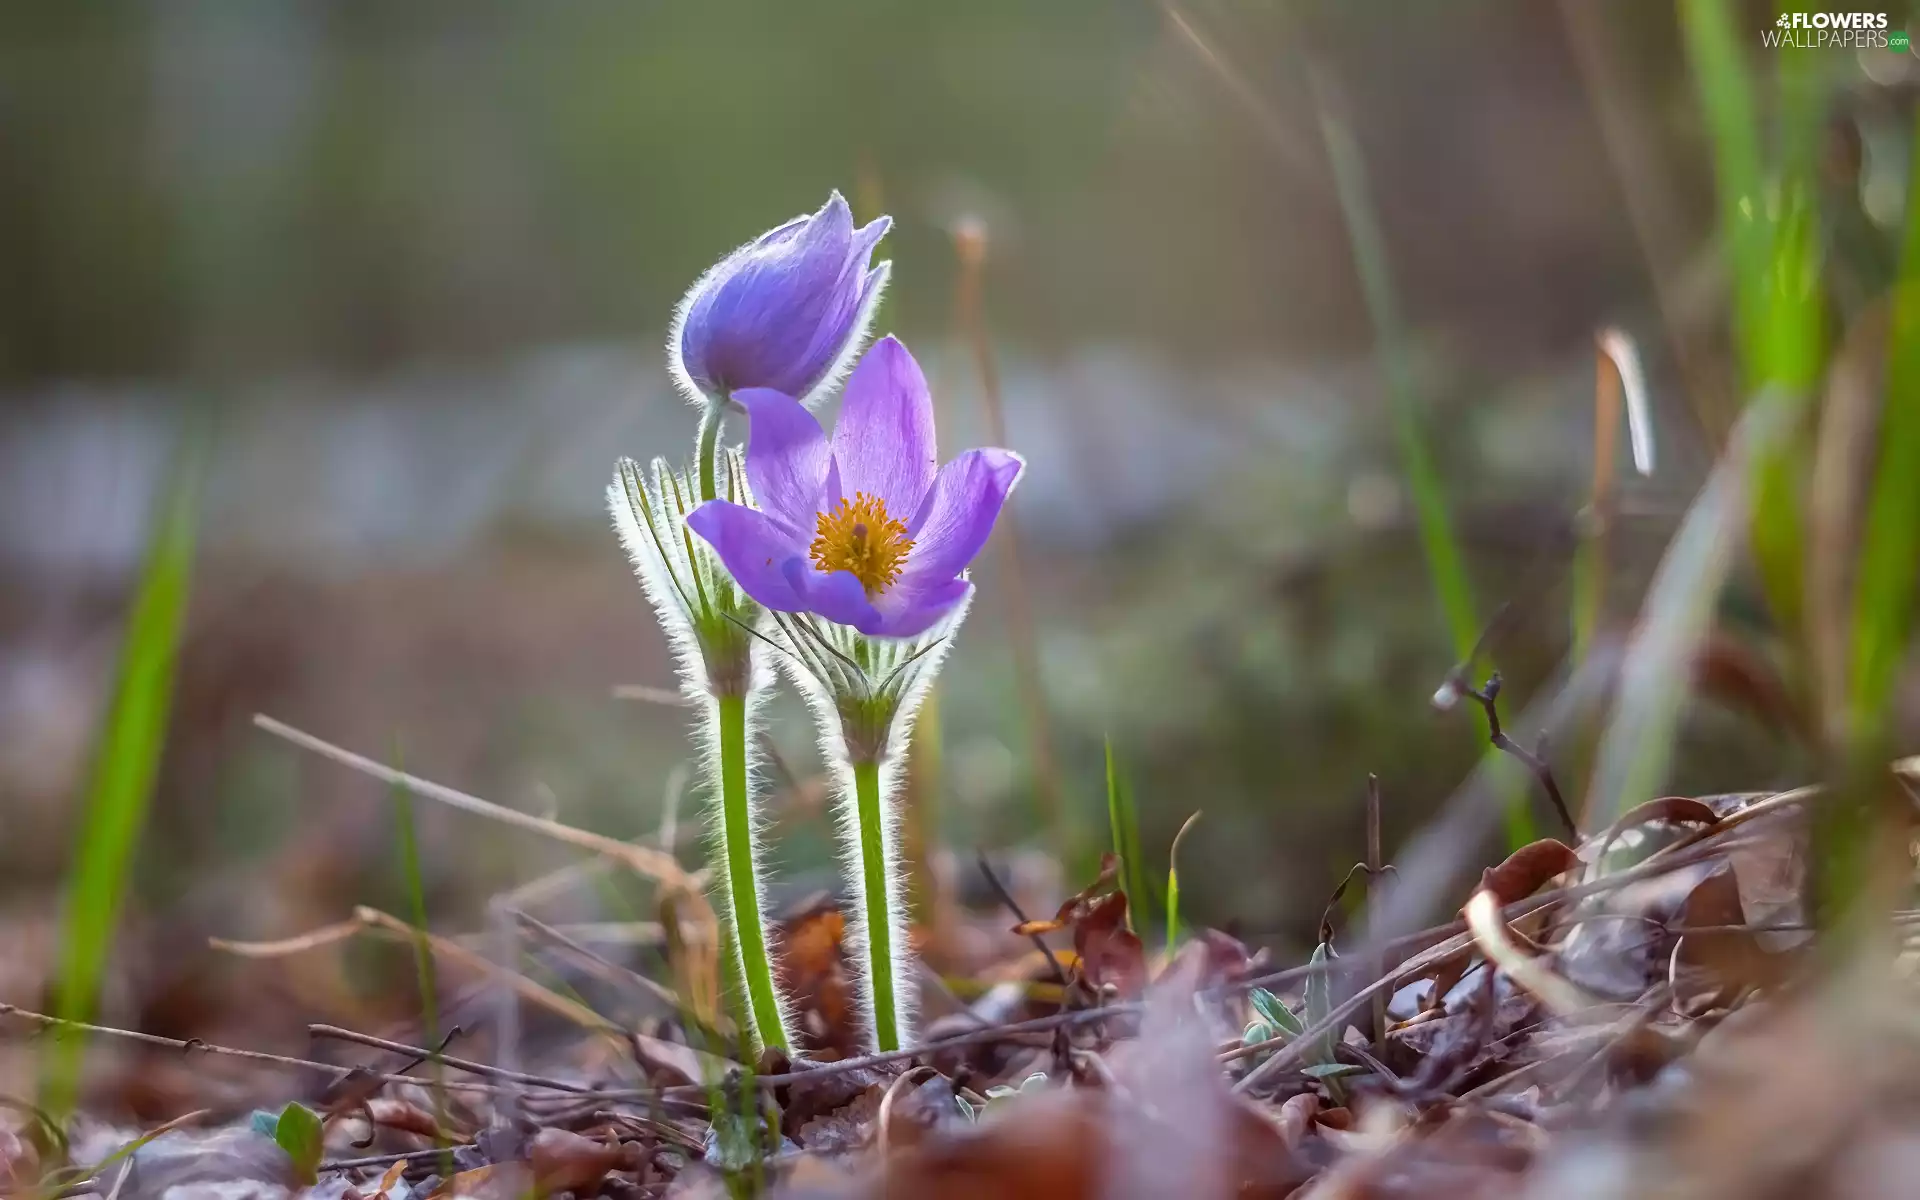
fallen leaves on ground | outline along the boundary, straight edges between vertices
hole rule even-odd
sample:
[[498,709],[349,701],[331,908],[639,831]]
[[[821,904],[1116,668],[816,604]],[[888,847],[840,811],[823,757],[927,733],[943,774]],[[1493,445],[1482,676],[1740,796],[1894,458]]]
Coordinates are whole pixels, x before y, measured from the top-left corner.
[[[448,1068],[469,1089],[437,1097],[425,1083],[387,1083],[379,1073],[419,1065],[378,1056],[316,1082],[303,1102],[327,1118],[318,1183],[302,1187],[286,1150],[247,1127],[180,1128],[136,1145],[137,1133],[94,1126],[60,1146],[24,1112],[0,1111],[0,1184],[89,1182],[126,1200],[214,1193],[314,1200],[522,1197],[724,1197],[744,1191],[838,1200],[890,1196],[1055,1200],[1124,1196],[1361,1198],[1545,1197],[1887,1195],[1909,1185],[1920,1120],[1920,966],[1905,942],[1920,913],[1904,913],[1815,974],[1806,950],[1802,804],[1807,795],[1652,799],[1578,845],[1542,839],[1488,868],[1463,904],[1469,927],[1443,926],[1389,950],[1360,943],[1277,975],[1234,937],[1196,930],[1154,970],[1128,922],[1115,859],[1050,918],[1019,923],[1020,936],[1071,935],[1055,955],[1069,985],[1029,946],[980,971],[967,998],[948,993],[927,1035],[963,1042],[896,1059],[858,1060],[859,1019],[845,964],[845,916],[826,899],[797,906],[779,925],[779,963],[809,1030],[811,1058],[733,1064],[669,1016],[619,1038],[588,1042],[576,1027],[535,1065],[551,1073],[495,1094]],[[1362,986],[1395,997],[1392,1020],[1376,1035]],[[1256,1047],[1242,1044],[1252,1016],[1265,1031]]]

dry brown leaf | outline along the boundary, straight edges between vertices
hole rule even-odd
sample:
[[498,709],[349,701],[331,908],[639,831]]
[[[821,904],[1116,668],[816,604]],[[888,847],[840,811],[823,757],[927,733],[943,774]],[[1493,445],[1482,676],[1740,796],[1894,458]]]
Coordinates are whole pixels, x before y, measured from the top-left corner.
[[524,1200],[534,1189],[533,1172],[527,1164],[518,1161],[493,1164],[458,1173],[448,1178],[432,1195],[439,1200]]
[[1679,965],[1707,971],[1714,991],[1777,981],[1786,961],[1766,954],[1744,926],[1748,923],[1734,866],[1726,856],[1716,856],[1586,898],[1567,916],[1572,929],[1558,953],[1560,971],[1582,988],[1614,1000],[1637,1000],[1650,986],[1667,981],[1677,942]]
[[1503,907],[1528,897],[1556,876],[1579,866],[1579,858],[1573,850],[1558,840],[1549,838],[1532,842],[1514,851],[1499,866],[1484,871],[1479,890],[1491,893],[1498,905]]
[[374,1125],[417,1135],[431,1142],[456,1143],[465,1139],[450,1131],[441,1129],[433,1115],[420,1107],[404,1100],[390,1097],[377,1097],[367,1101],[362,1110]]
[[878,1111],[886,1091],[885,1087],[875,1083],[854,1097],[851,1102],[837,1109],[814,1117],[801,1125],[793,1139],[805,1149],[816,1154],[845,1154],[861,1148],[871,1140]]
[[1718,824],[1720,818],[1713,808],[1701,800],[1691,797],[1669,796],[1647,801],[1629,810],[1614,823],[1613,829],[1617,831],[1657,821],[1672,824],[1698,824],[1710,827]]
[[775,1094],[780,1105],[782,1129],[786,1136],[799,1141],[802,1127],[819,1117],[839,1111],[854,1103],[864,1092],[877,1088],[883,1092],[894,1077],[894,1072],[869,1067],[831,1073],[816,1079],[803,1074]]
[[1291,1149],[1298,1150],[1312,1131],[1316,1114],[1321,1110],[1317,1094],[1309,1092],[1293,1096],[1281,1105],[1275,1122],[1285,1143]]
[[635,1059],[647,1074],[650,1082],[657,1086],[668,1086],[707,1083],[721,1079],[734,1069],[733,1064],[684,1044],[642,1034],[637,1032],[629,1032],[629,1042]]
[[1127,897],[1116,887],[1119,858],[1111,853],[1103,855],[1100,871],[1094,882],[1061,905],[1054,918],[1020,922],[1012,931],[1023,936],[1035,936],[1072,928],[1080,978],[1096,989],[1112,983],[1122,996],[1137,995],[1148,978],[1143,944],[1126,925]]
[[779,923],[775,940],[776,969],[811,1048],[819,1052],[836,1051],[845,1057],[861,1053],[863,1036],[852,993],[843,945],[847,919],[832,897],[822,894],[804,903]]
[[640,1146],[604,1142],[559,1128],[544,1128],[534,1135],[527,1149],[536,1192],[542,1196],[564,1191],[582,1191],[598,1188],[613,1171],[638,1170],[646,1158]]
[[1097,876],[1093,882],[1061,904],[1054,918],[1023,921],[1014,927],[1013,932],[1022,936],[1031,936],[1055,932],[1070,925],[1076,913],[1094,901],[1099,896],[1117,883],[1120,860],[1116,854],[1110,852],[1103,854]]
[[[1116,1194],[1179,1195],[1195,1200],[1236,1197],[1246,1200],[1281,1200],[1309,1178],[1313,1171],[1289,1150],[1271,1119],[1246,1103],[1224,1103],[1198,1121],[1191,1111],[1148,1112],[1105,1089],[1050,1088],[1011,1103],[970,1130],[950,1135],[938,1134],[888,1157],[879,1176],[827,1196],[913,1197],[917,1200],[1095,1200]],[[1177,1172],[1189,1164],[1204,1164],[1205,1169],[1177,1178],[1156,1178],[1157,1171]]]
[[379,1184],[375,1200],[389,1200],[390,1193],[396,1186],[400,1184],[409,1164],[403,1159],[392,1164],[383,1176]]
[[1126,927],[1127,897],[1116,891],[1092,904],[1074,923],[1074,946],[1079,959],[1079,973],[1096,991],[1111,983],[1122,998],[1137,995],[1145,986],[1147,974],[1144,948],[1139,937]]

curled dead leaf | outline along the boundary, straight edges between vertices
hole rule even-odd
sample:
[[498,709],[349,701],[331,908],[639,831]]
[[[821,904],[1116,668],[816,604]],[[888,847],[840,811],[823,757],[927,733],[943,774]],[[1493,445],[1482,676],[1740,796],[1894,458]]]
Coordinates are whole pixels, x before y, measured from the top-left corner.
[[1112,983],[1122,995],[1137,995],[1144,987],[1148,975],[1144,947],[1137,935],[1127,927],[1127,896],[1116,887],[1120,859],[1110,852],[1103,856],[1100,872],[1092,884],[1063,903],[1053,918],[1020,922],[1012,931],[1029,937],[1071,928],[1079,977],[1096,990]]
[[1144,988],[1147,972],[1143,945],[1137,935],[1126,927],[1127,899],[1123,893],[1116,891],[1092,905],[1074,924],[1074,947],[1080,961],[1078,968],[1082,978],[1096,990],[1112,983],[1123,997],[1136,995]]
[[1503,906],[1519,901],[1531,895],[1556,876],[1579,866],[1580,861],[1575,851],[1556,839],[1547,838],[1535,841],[1517,849],[1499,865],[1484,872],[1479,890],[1491,894],[1498,905]]
[[381,1180],[374,1200],[391,1200],[391,1194],[396,1187],[400,1185],[409,1164],[405,1159],[391,1164]]
[[1276,1122],[1284,1141],[1289,1148],[1297,1150],[1312,1131],[1316,1114],[1321,1110],[1317,1094],[1309,1092],[1293,1096],[1280,1106]]
[[598,1188],[614,1171],[639,1169],[643,1161],[642,1148],[619,1143],[608,1143],[562,1129],[549,1127],[536,1132],[529,1144],[528,1153],[536,1194],[543,1196],[565,1191],[581,1191]]
[[413,1134],[432,1142],[454,1143],[465,1139],[450,1131],[441,1129],[433,1115],[420,1107],[404,1100],[388,1097],[376,1097],[366,1102],[362,1111],[374,1125]]
[[1621,830],[1656,821],[1677,824],[1699,824],[1711,827],[1719,823],[1719,816],[1712,807],[1699,799],[1688,797],[1670,796],[1647,801],[1630,810],[1615,822],[1614,828]]

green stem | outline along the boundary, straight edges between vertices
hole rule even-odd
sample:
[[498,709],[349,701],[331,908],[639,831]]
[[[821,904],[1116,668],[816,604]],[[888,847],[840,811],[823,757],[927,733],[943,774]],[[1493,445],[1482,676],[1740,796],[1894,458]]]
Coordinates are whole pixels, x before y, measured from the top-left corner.
[[699,472],[700,499],[704,502],[717,498],[716,459],[720,435],[724,420],[726,400],[709,398],[700,426],[697,449]]
[[877,1048],[882,1053],[900,1049],[894,987],[888,874],[883,833],[878,762],[862,761],[853,764],[866,913],[869,969]]
[[717,696],[722,815],[730,909],[751,1015],[760,1044],[786,1051],[788,1044],[777,1001],[758,897],[750,820],[746,741],[745,697],[740,695]]

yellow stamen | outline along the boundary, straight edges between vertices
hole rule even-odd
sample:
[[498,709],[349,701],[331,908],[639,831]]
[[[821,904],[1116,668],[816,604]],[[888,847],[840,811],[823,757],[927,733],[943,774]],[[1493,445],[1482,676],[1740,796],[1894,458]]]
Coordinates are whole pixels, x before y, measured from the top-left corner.
[[905,523],[889,516],[883,500],[863,492],[842,500],[833,510],[817,514],[816,537],[808,548],[812,563],[823,572],[847,570],[858,578],[869,598],[882,593],[895,582],[914,543],[908,538]]

